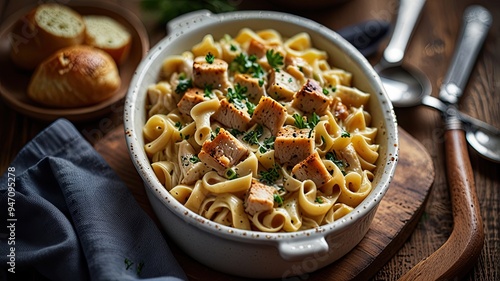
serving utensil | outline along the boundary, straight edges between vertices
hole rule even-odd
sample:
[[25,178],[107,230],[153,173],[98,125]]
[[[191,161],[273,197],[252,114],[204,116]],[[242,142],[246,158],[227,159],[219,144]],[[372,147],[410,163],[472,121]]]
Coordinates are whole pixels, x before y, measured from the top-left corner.
[[405,102],[410,99],[413,102],[418,102],[421,98],[430,94],[432,88],[429,81],[426,76],[416,69],[407,66],[403,67],[402,62],[408,43],[426,0],[401,0],[399,5],[398,14],[393,33],[390,41],[386,48],[380,61],[374,68],[379,75],[390,98],[394,106],[400,106],[401,101]]
[[[473,65],[491,23],[491,15],[484,7],[474,5],[467,8],[464,15],[464,20],[461,37],[450,68],[441,88],[440,98],[444,100],[446,108],[444,116],[445,134],[445,148],[448,184],[449,184],[454,222],[453,230],[449,238],[440,248],[427,258],[421,261],[401,278],[401,280],[453,280],[466,274],[471,268],[481,252],[484,242],[483,226],[469,157],[462,123],[460,119],[456,105],[470,74],[470,69],[457,70],[457,63],[466,63],[469,68]],[[450,86],[452,82],[454,86]]]
[[[487,29],[491,23],[491,17],[480,9],[472,9],[470,14],[463,20],[467,21],[462,30],[463,42],[456,51],[449,73],[442,85],[439,99],[431,96],[431,85],[427,78],[421,72],[407,67],[403,68],[401,64],[408,41],[424,4],[425,0],[412,1],[402,0],[399,8],[398,17],[392,38],[383,55],[381,62],[375,66],[375,70],[378,72],[394,107],[410,107],[420,105],[425,105],[438,110],[444,115],[449,108],[446,103],[456,103],[463,92],[468,77],[474,65],[475,60],[486,35]],[[461,112],[454,108],[454,113],[463,124],[463,128],[466,132],[466,138],[469,144],[483,157],[491,161],[500,163],[500,130],[489,124]]]

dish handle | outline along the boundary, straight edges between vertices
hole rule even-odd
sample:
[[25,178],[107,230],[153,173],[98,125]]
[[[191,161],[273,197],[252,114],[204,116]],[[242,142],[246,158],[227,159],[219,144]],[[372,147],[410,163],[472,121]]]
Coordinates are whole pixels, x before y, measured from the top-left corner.
[[303,260],[309,257],[313,257],[318,255],[322,255],[327,253],[329,249],[328,243],[326,241],[324,237],[319,237],[318,239],[310,240],[304,240],[289,242],[283,242],[279,243],[278,248],[280,254],[283,259],[290,261],[298,261]]
[[212,12],[208,10],[204,9],[203,10],[199,10],[187,13],[179,16],[169,21],[166,25],[166,29],[167,33],[171,33],[190,26],[195,26],[200,25],[203,23],[216,21],[216,18]]

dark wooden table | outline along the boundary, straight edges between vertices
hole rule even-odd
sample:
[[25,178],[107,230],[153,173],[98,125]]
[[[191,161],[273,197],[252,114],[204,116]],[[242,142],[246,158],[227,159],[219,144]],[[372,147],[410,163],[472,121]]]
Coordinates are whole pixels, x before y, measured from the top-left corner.
[[[486,40],[459,106],[462,111],[500,128],[500,51],[500,1],[446,0],[426,2],[421,19],[408,48],[403,64],[422,70],[428,77],[433,87],[432,95],[436,96],[452,56],[462,19],[463,9],[472,4],[479,4],[490,10],[493,16],[493,24]],[[423,215],[413,234],[392,259],[374,276],[372,280],[396,280],[420,261],[433,253],[447,240],[453,228],[453,217],[445,169],[444,143],[443,138],[444,133],[440,113],[422,106],[413,108],[396,110],[399,125],[422,143],[431,156],[435,170],[435,180]],[[469,153],[484,226],[485,242],[480,256],[473,269],[463,280],[500,280],[500,165],[488,161],[480,157],[473,149],[469,148]],[[287,9],[283,6],[273,5],[263,1],[229,1],[238,4],[240,9],[264,9],[286,11],[313,19],[335,30],[351,24],[370,19],[393,21],[396,14],[398,1],[392,0],[352,0],[340,5],[315,11]],[[0,173],[4,172],[20,149],[41,130],[46,127],[48,123],[24,116],[11,109],[4,101],[0,101],[0,146],[2,150],[0,158]],[[116,127],[120,126],[122,121],[122,110],[115,110],[111,113],[96,120],[75,124],[83,135],[90,143],[95,143]],[[139,1],[109,0],[130,8],[142,19],[149,33],[151,46],[166,35],[163,26],[139,9]],[[0,23],[11,14],[28,3],[41,2],[33,0],[5,0],[0,2]],[[380,46],[379,52],[368,59],[374,64],[379,60],[385,43]]]

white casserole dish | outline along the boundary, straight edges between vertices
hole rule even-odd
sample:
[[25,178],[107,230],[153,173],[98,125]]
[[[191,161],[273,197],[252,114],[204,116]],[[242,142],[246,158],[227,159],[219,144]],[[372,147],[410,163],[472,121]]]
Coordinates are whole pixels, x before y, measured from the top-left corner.
[[[148,198],[164,229],[173,242],[189,255],[200,262],[214,269],[234,275],[255,278],[286,278],[311,272],[330,264],[345,255],[361,241],[368,230],[379,204],[386,192],[395,170],[398,154],[398,139],[396,118],[390,101],[378,76],[369,63],[355,48],[333,31],[315,22],[289,14],[266,11],[242,11],[215,15],[205,11],[200,11],[175,19],[169,23],[170,35],[154,46],[139,66],[131,82],[125,104],[124,120],[126,140],[133,163],[144,181]],[[156,178],[144,149],[142,129],[146,121],[146,95],[148,86],[157,82],[162,62],[168,55],[180,54],[202,40],[206,34],[212,34],[216,38],[220,38],[226,33],[234,36],[244,26],[255,30],[273,28],[286,37],[290,37],[300,32],[308,32],[315,47],[328,53],[332,65],[350,71],[353,75],[353,83],[355,87],[372,94],[368,109],[372,116],[372,125],[380,129],[376,140],[380,145],[378,164],[373,183],[375,188],[364,201],[350,213],[338,221],[315,229],[290,233],[267,233],[235,229],[212,222],[190,211],[172,197]]]

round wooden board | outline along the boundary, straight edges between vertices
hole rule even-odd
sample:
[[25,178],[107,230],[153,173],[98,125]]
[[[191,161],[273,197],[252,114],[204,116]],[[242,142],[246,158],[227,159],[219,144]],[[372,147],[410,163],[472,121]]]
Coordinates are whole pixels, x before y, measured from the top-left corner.
[[[403,129],[399,128],[400,143],[399,160],[391,186],[380,204],[371,227],[364,238],[354,249],[341,259],[333,264],[305,276],[299,276],[299,280],[353,280],[365,280],[370,278],[385,265],[388,261],[400,248],[411,234],[423,212],[428,195],[434,180],[434,169],[432,159],[423,146]],[[129,157],[126,146],[123,127],[117,127],[94,145],[96,149],[124,181],[142,208],[157,222],[157,218],[153,212],[145,193],[144,186]],[[176,258],[191,280],[245,280],[240,277],[232,276],[213,270],[199,263],[179,250],[173,243],[169,243]]]

